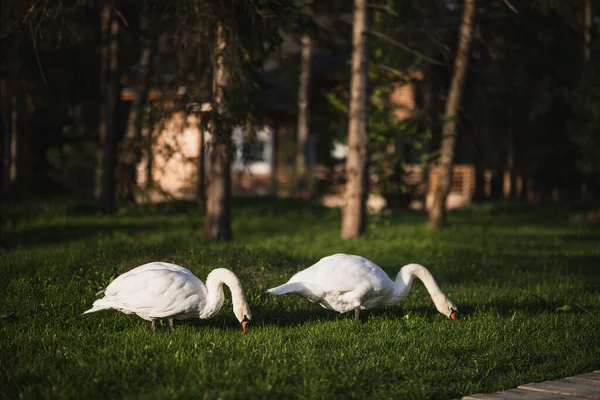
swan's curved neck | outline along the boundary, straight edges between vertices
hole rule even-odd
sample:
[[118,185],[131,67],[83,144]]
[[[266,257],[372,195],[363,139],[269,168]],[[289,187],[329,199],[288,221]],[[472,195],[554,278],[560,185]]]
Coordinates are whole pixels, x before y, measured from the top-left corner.
[[411,290],[413,281],[415,277],[421,280],[429,293],[439,311],[442,307],[443,301],[447,299],[430,272],[424,266],[417,264],[408,264],[401,268],[394,283],[394,299],[398,301],[408,296]]
[[208,276],[206,282],[207,292],[207,302],[204,310],[201,310],[200,314],[201,318],[209,318],[216,314],[223,307],[224,299],[223,284],[225,284],[231,291],[233,305],[235,310],[236,305],[247,302],[246,301],[240,282],[236,275],[230,270],[223,268],[219,268],[212,271]]

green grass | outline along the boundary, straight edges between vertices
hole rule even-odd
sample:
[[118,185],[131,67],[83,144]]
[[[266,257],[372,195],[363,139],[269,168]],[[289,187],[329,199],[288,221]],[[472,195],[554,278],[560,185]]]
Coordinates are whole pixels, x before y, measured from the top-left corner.
[[[295,201],[266,198],[234,201],[234,242],[225,244],[200,241],[201,218],[193,204],[181,203],[152,207],[107,218],[90,208],[71,202],[31,202],[3,206],[0,263],[0,398],[350,398],[454,398],[476,392],[491,392],[528,382],[558,378],[600,368],[600,231],[568,224],[566,212],[508,207],[477,207],[452,213],[448,230],[434,234],[423,229],[424,215],[405,213],[370,218],[368,235],[356,241],[339,240],[340,212]],[[183,264],[204,280],[211,269],[228,266],[241,278],[254,316],[249,334],[243,336],[229,301],[214,319],[178,324],[172,334],[163,324],[157,333],[150,332],[148,321],[111,311],[82,316],[111,276],[154,259]],[[437,312],[422,285],[417,283],[410,297],[399,307],[369,311],[367,323],[356,323],[351,315],[337,315],[294,296],[269,297],[261,294],[263,289],[284,282],[294,272],[315,263],[320,257],[341,252],[360,254],[379,264],[392,276],[405,264],[416,261],[428,267],[448,296],[459,305],[463,319],[452,322]]]

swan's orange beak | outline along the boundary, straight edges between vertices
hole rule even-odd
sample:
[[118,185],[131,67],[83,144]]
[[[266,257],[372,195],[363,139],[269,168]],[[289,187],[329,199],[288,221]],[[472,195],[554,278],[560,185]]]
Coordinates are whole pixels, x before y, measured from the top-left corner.
[[250,324],[250,320],[246,317],[245,316],[241,323],[244,335],[247,332],[249,324]]
[[459,319],[459,315],[457,311],[455,310],[453,310],[450,315],[450,319],[453,320],[457,320]]

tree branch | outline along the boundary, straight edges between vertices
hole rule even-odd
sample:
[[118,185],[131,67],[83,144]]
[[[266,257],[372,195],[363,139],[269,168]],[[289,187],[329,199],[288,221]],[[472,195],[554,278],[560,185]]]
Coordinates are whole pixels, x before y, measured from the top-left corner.
[[502,0],[507,7],[516,14],[519,14],[518,10],[507,0]]
[[405,45],[379,32],[369,30],[364,32],[371,36],[373,36],[383,40],[394,46],[399,48],[407,52],[423,59],[423,60],[435,65],[442,66],[447,66],[447,65],[436,60]]
[[376,67],[390,74],[403,80],[405,83],[410,81],[411,79],[408,75],[392,67],[382,64],[376,64]]

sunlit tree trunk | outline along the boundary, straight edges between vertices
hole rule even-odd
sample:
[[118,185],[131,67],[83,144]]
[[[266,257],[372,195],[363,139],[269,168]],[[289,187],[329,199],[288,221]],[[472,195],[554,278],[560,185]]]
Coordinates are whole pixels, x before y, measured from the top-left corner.
[[[144,182],[145,182],[143,190],[145,200],[150,202],[154,183],[153,171],[154,167],[154,133],[157,127],[157,115],[156,106],[150,102],[148,108],[148,123],[146,136],[143,141],[146,162],[144,174],[145,176]],[[161,133],[161,130],[157,131]]]
[[355,238],[364,233],[366,224],[366,204],[368,189],[368,146],[367,123],[367,74],[368,70],[367,47],[367,37],[365,33],[367,29],[367,19],[366,0],[354,0],[353,32],[353,44],[349,119],[348,142],[348,153],[346,163],[346,178],[345,201],[342,218],[341,238]]
[[215,45],[216,56],[214,57],[213,96],[214,112],[216,116],[212,122],[212,139],[209,152],[210,168],[210,177],[207,189],[206,209],[204,227],[204,238],[208,240],[230,240],[232,236],[231,227],[231,171],[232,149],[230,124],[222,122],[226,112],[224,92],[229,84],[229,76],[223,53],[226,49],[227,43],[223,26],[219,23],[216,30]]
[[[197,199],[204,207],[206,203],[206,187],[205,182],[206,176],[205,165],[206,159],[205,154],[206,150],[205,141],[205,127],[203,123],[199,123],[199,148],[198,171],[198,180],[197,195]],[[202,116],[198,117],[202,119]]]
[[298,192],[300,196],[304,195],[307,189],[307,174],[308,170],[307,161],[307,142],[309,134],[309,121],[310,117],[309,102],[311,74],[312,46],[312,40],[310,34],[304,33],[301,38],[301,46],[300,57],[301,55],[298,96],[297,142],[296,165],[296,181]]
[[135,203],[135,190],[137,183],[137,166],[141,158],[141,140],[143,127],[144,113],[146,109],[150,81],[152,61],[152,43],[148,35],[148,23],[146,15],[140,16],[140,27],[143,35],[141,45],[141,50],[138,65],[138,72],[135,87],[135,96],[132,102],[129,112],[125,136],[122,143],[121,149],[121,173],[119,177],[120,190],[119,197],[124,201],[128,203]]
[[106,82],[104,93],[102,119],[100,126],[100,134],[102,153],[102,170],[100,203],[105,213],[113,213],[115,206],[115,173],[117,157],[117,109],[119,97],[119,73],[118,69],[119,65],[119,21],[114,15],[111,7],[104,7],[102,19],[104,25],[106,18],[110,19],[110,31],[106,56],[107,57]]
[[456,117],[461,95],[468,62],[469,48],[472,35],[472,26],[475,10],[475,0],[465,0],[463,14],[459,34],[459,39],[457,53],[455,59],[453,75],[445,109],[445,119],[442,131],[442,141],[440,155],[440,176],[438,181],[438,185],[434,194],[433,204],[428,216],[428,227],[436,229],[440,228],[445,224],[446,204],[446,200],[451,188],[452,181],[453,163],[456,138]]

